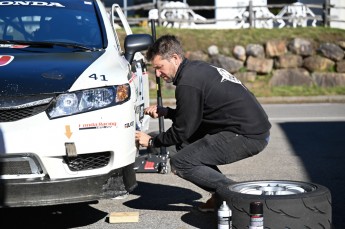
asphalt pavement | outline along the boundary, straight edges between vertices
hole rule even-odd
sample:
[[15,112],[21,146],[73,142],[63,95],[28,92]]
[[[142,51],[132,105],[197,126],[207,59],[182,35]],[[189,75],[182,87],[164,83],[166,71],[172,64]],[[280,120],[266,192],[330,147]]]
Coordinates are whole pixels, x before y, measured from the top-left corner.
[[[344,170],[345,158],[345,143],[344,139],[345,121],[345,103],[341,102],[305,103],[301,104],[297,103],[287,104],[272,102],[263,104],[272,124],[270,143],[264,151],[253,157],[228,165],[220,166],[221,171],[227,176],[236,181],[261,180],[287,180],[311,182],[323,185],[331,190],[332,198],[333,223],[336,229],[341,229],[345,228],[344,208],[345,204],[345,174]],[[0,209],[2,228],[63,228],[106,229],[110,228],[125,229],[188,229],[192,228],[211,229],[216,227],[214,215],[199,212],[196,207],[209,198],[210,194],[194,185],[170,173],[166,174],[150,173],[137,173],[138,186],[130,195],[123,199],[95,201],[91,203],[33,208],[5,209]],[[139,212],[139,222],[113,224],[109,223],[109,215],[113,212]],[[158,120],[151,120],[149,132],[158,130]],[[164,125],[165,129],[169,128],[171,122],[166,121]]]

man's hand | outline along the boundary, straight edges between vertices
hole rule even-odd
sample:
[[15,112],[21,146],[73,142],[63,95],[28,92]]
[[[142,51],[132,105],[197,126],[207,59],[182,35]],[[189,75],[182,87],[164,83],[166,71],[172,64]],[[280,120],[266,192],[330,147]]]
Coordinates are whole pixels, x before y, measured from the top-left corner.
[[151,138],[151,136],[145,133],[140,131],[136,131],[135,138],[135,139],[139,144],[140,146],[144,147],[148,147],[148,143],[150,138]]
[[168,108],[155,105],[151,105],[153,106],[150,106],[146,108],[145,107],[144,114],[150,115],[153,118],[157,118],[163,116],[163,117],[167,115],[168,111]]

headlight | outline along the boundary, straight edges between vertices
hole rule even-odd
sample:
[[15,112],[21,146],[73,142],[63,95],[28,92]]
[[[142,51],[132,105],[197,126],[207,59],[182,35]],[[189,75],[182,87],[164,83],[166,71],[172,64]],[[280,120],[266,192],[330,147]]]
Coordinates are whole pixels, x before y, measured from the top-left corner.
[[120,104],[129,100],[130,96],[130,88],[129,84],[124,84],[111,87],[90,89],[71,93],[60,94],[53,103],[47,110],[47,114],[50,119],[82,113],[96,110]]

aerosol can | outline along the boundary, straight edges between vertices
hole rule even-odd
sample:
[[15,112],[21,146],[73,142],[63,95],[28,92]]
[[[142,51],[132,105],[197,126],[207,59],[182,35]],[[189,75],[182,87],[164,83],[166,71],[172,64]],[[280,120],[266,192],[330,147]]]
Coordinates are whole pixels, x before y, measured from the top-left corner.
[[227,204],[226,201],[223,201],[223,203],[218,210],[218,229],[232,229],[232,214],[231,210]]
[[263,204],[260,202],[251,202],[250,205],[250,224],[249,229],[264,229],[263,220]]

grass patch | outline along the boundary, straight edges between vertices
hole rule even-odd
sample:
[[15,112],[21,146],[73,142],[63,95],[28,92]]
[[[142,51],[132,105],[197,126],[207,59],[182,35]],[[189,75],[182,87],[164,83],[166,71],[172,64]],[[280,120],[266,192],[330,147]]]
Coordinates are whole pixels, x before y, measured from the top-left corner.
[[320,88],[312,86],[314,87],[293,86],[280,86],[278,87],[273,87],[271,90],[273,95],[282,96],[311,96],[325,94],[324,90],[323,90]]
[[281,86],[277,87],[268,88],[269,92],[267,96],[267,92],[264,96],[260,91],[256,90],[252,90],[255,95],[259,97],[263,97],[282,96],[310,96],[331,95],[344,95],[345,93],[345,87],[328,87],[326,88],[314,86],[309,87],[305,86]]
[[[224,30],[196,29],[180,29],[174,28],[156,27],[156,34],[157,38],[165,34],[172,34],[178,37],[182,41],[185,51],[194,51],[201,50],[206,52],[208,47],[212,45],[217,45],[221,53],[225,49],[231,49],[236,45],[241,45],[245,46],[250,43],[261,44],[265,44],[268,40],[275,39],[290,41],[292,39],[298,37],[307,39],[315,42],[315,48],[319,43],[328,42],[332,42],[345,41],[345,30],[325,27],[307,27],[272,29],[228,29]],[[148,27],[133,27],[133,33],[147,33],[151,34],[151,29]],[[123,35],[123,33],[119,35]]]
[[[333,87],[323,88],[314,86],[310,87],[304,86],[306,87],[300,86],[291,86],[269,87],[265,84],[255,84],[255,87],[251,86],[248,87],[251,92],[257,97],[277,97],[300,96],[320,96],[341,95],[345,95],[345,87]],[[163,87],[161,93],[163,99],[175,98],[175,90],[172,88],[167,89]],[[155,99],[157,96],[157,91],[152,89],[150,91],[150,98]]]

